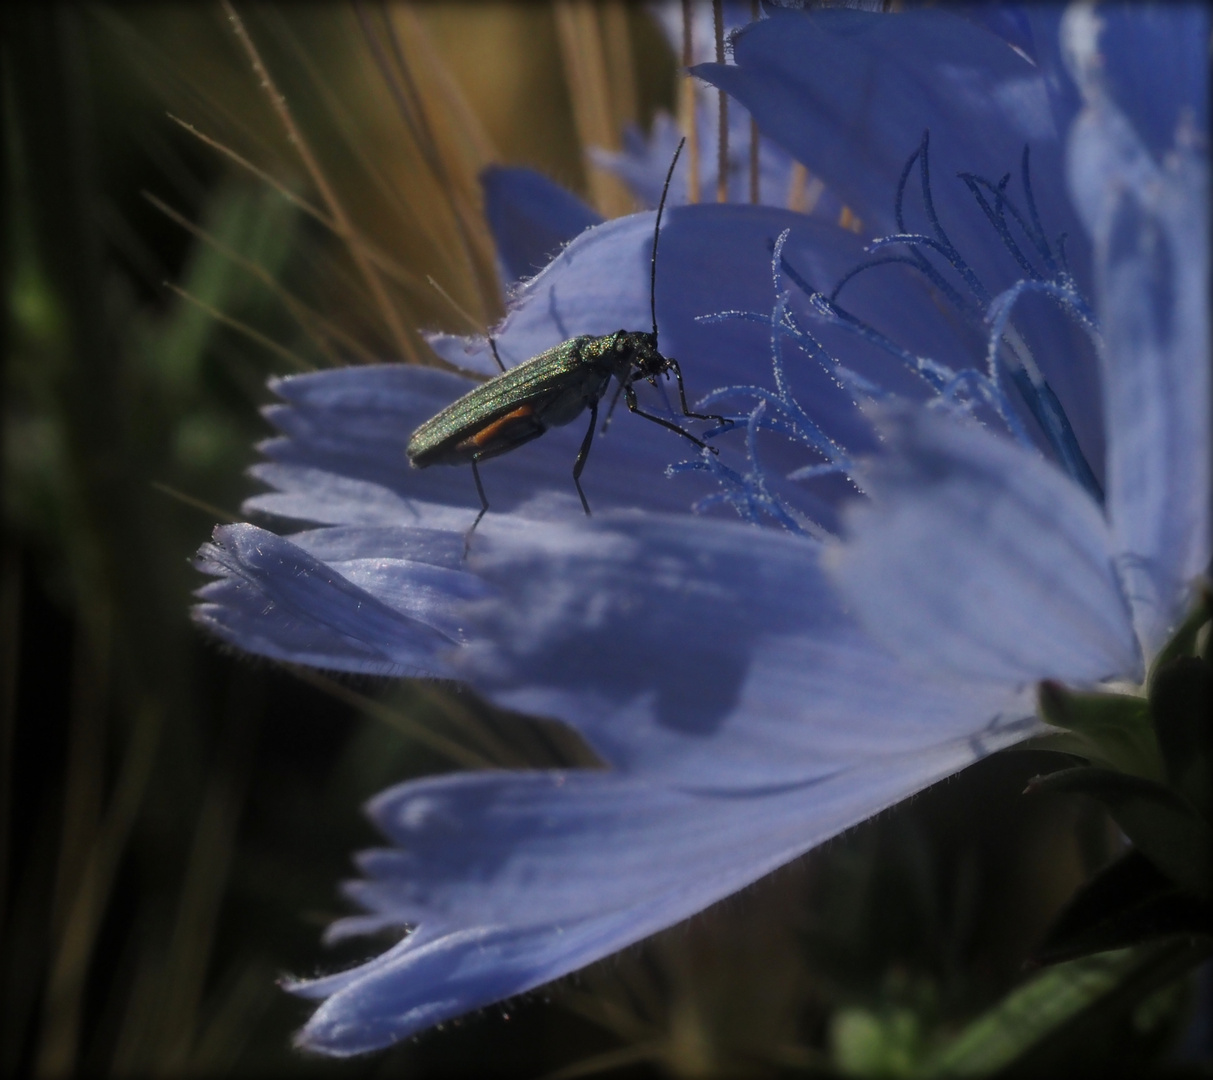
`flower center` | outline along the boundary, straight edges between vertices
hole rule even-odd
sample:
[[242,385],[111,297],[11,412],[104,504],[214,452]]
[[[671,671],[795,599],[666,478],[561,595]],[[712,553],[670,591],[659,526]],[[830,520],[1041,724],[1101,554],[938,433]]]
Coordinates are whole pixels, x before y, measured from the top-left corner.
[[[789,340],[829,372],[857,404],[889,397],[887,391],[833,357],[791,311],[788,283],[807,298],[810,317],[841,329],[876,347],[920,378],[929,388],[928,406],[981,415],[1002,425],[1011,437],[1028,446],[1038,447],[1012,397],[1016,398],[1034,421],[1055,461],[1102,506],[1104,495],[1059,398],[1043,374],[1013,316],[1019,299],[1034,292],[1047,297],[1098,345],[1098,330],[1092,309],[1078,287],[1066,260],[1064,232],[1051,243],[1041,222],[1031,184],[1029,149],[1025,145],[1020,164],[1021,203],[1009,194],[1010,172],[997,182],[970,172],[959,175],[1020,275],[1007,289],[993,295],[948,235],[937,213],[931,189],[928,131],[901,171],[893,207],[897,232],[874,239],[866,248],[871,256],[844,274],[827,293],[812,286],[784,254],[790,229],[771,244],[775,303],[770,313],[731,311],[701,317],[704,322],[738,319],[761,322],[770,328],[775,390],[757,386],[733,387],[710,394],[701,406],[740,395],[756,401],[749,413],[732,419],[746,428],[747,471],[740,471],[719,460],[684,463],[671,471],[691,469],[713,473],[721,490],[696,504],[696,511],[724,501],[748,521],[772,521],[818,539],[833,531],[810,507],[794,505],[758,461],[756,437],[759,430],[774,430],[812,449],[814,463],[782,475],[782,480],[805,481],[833,474],[852,475],[853,453],[824,432],[792,395],[784,369],[782,343]],[[898,264],[921,276],[986,346],[981,362],[959,370],[932,357],[918,355],[849,310],[840,296],[851,282],[871,269]],[[906,192],[917,165],[927,232],[912,232],[905,225]],[[960,285],[950,280],[943,267],[948,267]]]

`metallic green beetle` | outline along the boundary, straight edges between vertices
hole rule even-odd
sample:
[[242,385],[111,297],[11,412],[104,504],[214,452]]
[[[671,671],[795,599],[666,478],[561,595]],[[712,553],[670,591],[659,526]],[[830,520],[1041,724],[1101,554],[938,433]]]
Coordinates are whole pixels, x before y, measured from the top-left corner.
[[717,451],[675,423],[640,409],[633,385],[639,379],[655,385],[659,375],[672,373],[677,383],[682,416],[725,423],[724,417],[694,413],[688,407],[678,361],[664,356],[658,351],[655,294],[657,242],[668,187],[685,138],[677,149],[666,178],[656,220],[651,261],[651,294],[652,332],[620,330],[601,337],[582,335],[565,341],[506,371],[490,336],[490,346],[502,373],[452,403],[413,432],[406,453],[413,467],[471,464],[482,507],[469,532],[469,537],[489,508],[478,470],[479,462],[508,452],[542,435],[547,429],[568,424],[589,407],[590,423],[573,466],[573,479],[586,515],[591,512],[580,482],[597,423],[598,406],[613,376],[620,385],[607,415],[607,423],[621,393],[630,411],[682,435],[701,448]]

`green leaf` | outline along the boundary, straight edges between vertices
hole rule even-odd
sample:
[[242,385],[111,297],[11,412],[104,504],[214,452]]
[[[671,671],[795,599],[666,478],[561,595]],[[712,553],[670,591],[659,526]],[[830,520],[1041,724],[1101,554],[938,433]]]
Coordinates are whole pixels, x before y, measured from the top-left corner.
[[915,1075],[921,1058],[924,1035],[921,1021],[911,1009],[901,1008],[875,1013],[865,1008],[840,1008],[830,1020],[831,1060],[842,1073],[856,1076],[903,1077]]
[[1096,953],[1119,949],[1174,935],[1213,935],[1213,905],[1182,892],[1138,850],[1134,849],[1105,868],[1079,889],[1057,918],[1032,959],[1032,964],[1052,964]]
[[1213,949],[1206,941],[1195,944],[1184,941],[1140,949],[1128,949],[1087,957],[1052,967],[1030,979],[965,1028],[955,1039],[925,1062],[920,1072],[926,1076],[971,1076],[1002,1072],[1025,1076],[1056,1075],[1058,1060],[1070,1048],[1095,1041],[1135,1006],[1203,961]]
[[1061,791],[1085,794],[1101,802],[1127,836],[1157,867],[1180,887],[1200,896],[1208,896],[1213,885],[1209,856],[1213,839],[1208,825],[1187,802],[1171,789],[1159,783],[1098,767],[1079,767],[1033,778],[1026,791]]
[[1210,818],[1213,801],[1213,671],[1208,664],[1195,657],[1180,657],[1157,669],[1151,681],[1149,701],[1168,782],[1181,792],[1206,819]]

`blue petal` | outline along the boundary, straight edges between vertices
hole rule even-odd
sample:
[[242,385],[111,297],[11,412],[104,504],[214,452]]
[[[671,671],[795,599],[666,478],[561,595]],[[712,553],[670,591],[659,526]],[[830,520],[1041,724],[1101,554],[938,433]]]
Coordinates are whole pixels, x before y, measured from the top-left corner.
[[[654,209],[659,203],[671,162],[682,135],[681,127],[668,113],[658,112],[647,136],[636,127],[625,131],[623,151],[613,152],[590,147],[590,160],[621,178],[643,204]],[[734,102],[728,111],[728,202],[744,203],[750,200],[750,175],[751,131],[749,114]],[[782,147],[764,137],[759,138],[758,203],[787,206],[794,197],[794,161]],[[711,199],[717,189],[719,124],[715,108],[697,111],[699,143],[698,189]],[[666,206],[685,205],[689,200],[690,159],[681,162],[671,181]],[[836,221],[841,208],[838,199],[819,185],[805,211]],[[799,197],[808,203],[811,195],[807,187]]]
[[[696,72],[740,98],[755,114],[764,130],[820,175],[862,218],[864,236],[898,232],[893,214],[898,178],[926,129],[930,131],[931,190],[941,226],[989,295],[997,295],[1024,275],[958,175],[971,172],[993,183],[1010,173],[1012,199],[1026,213],[1020,166],[1025,147],[1030,148],[1033,197],[1046,235],[1056,257],[1059,235],[1067,234],[1066,255],[1080,291],[1090,292],[1089,254],[1063,184],[1061,133],[1073,112],[1075,89],[1054,61],[1055,46],[1044,49],[1053,67],[1038,67],[997,36],[956,13],[915,10],[890,16],[830,9],[813,13],[781,12],[745,31],[736,42],[737,66],[702,66]],[[1094,363],[1074,359],[1091,353],[1083,332],[1047,301],[1031,297],[1018,304],[1014,319],[1044,375],[1060,399],[1096,478],[1102,475],[1103,433],[1097,408],[1098,386]],[[916,165],[906,189],[905,222],[911,232],[931,233]],[[981,348],[969,348],[967,364],[936,354],[937,344],[905,344],[957,367],[980,366]],[[1044,34],[1050,22],[1047,11],[1029,20]],[[934,339],[947,345],[955,336],[946,333]],[[864,275],[883,281],[884,268]],[[954,280],[952,270],[944,265],[943,277]]]
[[470,575],[419,559],[364,558],[341,560],[320,561],[300,545],[247,524],[216,528],[214,542],[200,550],[199,569],[218,578],[200,590],[194,618],[219,637],[250,652],[286,661],[339,670],[396,675],[449,677],[443,655],[464,636],[451,617],[451,595],[483,596],[483,587]]
[[1115,678],[1140,680],[1144,669],[1114,565],[1111,537],[1098,507],[1080,488],[1038,457],[977,427],[921,410],[895,413],[886,419],[886,453],[872,461],[861,480],[872,501],[850,508],[851,536],[832,554],[836,579],[866,628],[908,662],[961,677],[997,679],[1026,686],[1046,677],[1084,686]]
[[[284,435],[260,446],[272,463],[256,466],[251,472],[278,491],[248,499],[244,508],[316,523],[430,524],[470,526],[479,503],[470,469],[436,466],[422,471],[410,467],[404,450],[414,428],[476,384],[450,373],[404,365],[350,367],[278,380],[270,385],[287,404],[267,407],[264,414]],[[666,477],[665,467],[695,451],[680,437],[621,409],[606,437],[597,436],[582,481],[594,509],[634,505],[682,512],[709,489],[706,481],[694,476]],[[571,514],[582,514],[570,475],[590,414],[582,419],[547,433],[541,440],[480,466],[486,492],[494,512],[511,512],[538,500],[549,514],[553,497]],[[465,509],[461,516],[434,516],[441,504]]]
[[[1111,57],[1103,55],[1098,22],[1087,21],[1080,11],[1067,21],[1067,43],[1088,105],[1072,129],[1069,151],[1069,178],[1074,200],[1094,241],[1098,308],[1103,335],[1103,391],[1109,432],[1108,507],[1123,575],[1144,650],[1153,654],[1185,611],[1193,578],[1207,570],[1210,556],[1210,391],[1207,146],[1204,130],[1183,128],[1162,164],[1107,92]],[[1191,10],[1163,11],[1180,26],[1188,26]]]
[[815,564],[819,547],[801,539],[730,523],[626,515],[537,523],[489,515],[464,562],[462,530],[351,527],[314,530],[283,540],[246,525],[221,533],[227,548],[209,553],[205,569],[223,578],[204,589],[199,617],[229,641],[278,659],[343,669],[396,673],[406,669],[462,678],[502,705],[565,721],[578,728],[602,757],[624,772],[677,780],[704,790],[756,791],[816,779],[878,752],[909,753],[989,728],[991,736],[1032,709],[1013,702],[1005,685],[941,682],[902,664],[849,623]]
[[[270,381],[270,388],[285,404],[266,407],[263,414],[285,436],[264,442],[258,449],[274,463],[286,467],[321,471],[372,484],[401,497],[437,501],[452,494],[452,485],[442,483],[441,475],[410,470],[404,449],[414,429],[476,383],[444,371],[405,365],[349,367]],[[473,492],[444,500],[473,507],[478,502]]]
[[497,335],[498,350],[507,368],[521,362],[558,343],[580,334],[605,335],[622,328],[643,330],[651,327],[649,296],[650,269],[655,215],[647,212],[616,219],[585,232],[559,254],[541,273],[520,287],[512,299],[509,312]]
[[[436,1024],[548,982],[611,951],[626,939],[628,927],[637,921],[634,912],[613,912],[606,916],[556,929],[545,927],[519,931],[505,926],[429,932],[419,930],[378,961],[323,983],[334,988],[296,1037],[297,1046],[341,1058],[383,1048]],[[287,988],[306,997],[324,996],[321,986],[305,983],[286,983]]]
[[[272,385],[287,404],[266,409],[266,415],[285,435],[261,448],[273,463],[253,471],[279,492],[250,500],[248,508],[316,522],[419,523],[437,503],[468,508],[468,519],[478,502],[470,475],[442,468],[411,470],[403,450],[416,426],[475,384],[449,373],[398,366],[352,368],[280,380]],[[767,381],[767,370],[752,367],[752,357],[769,355],[769,328],[742,323],[708,324],[696,320],[727,310],[769,311],[774,301],[769,248],[783,229],[793,227],[786,254],[800,273],[826,288],[863,257],[859,240],[844,230],[785,211],[750,206],[698,206],[675,209],[663,229],[658,276],[660,342],[669,355],[681,355],[691,401],[718,387]],[[545,271],[521,289],[498,338],[500,354],[511,364],[577,333],[601,333],[647,325],[651,213],[610,222],[579,237]],[[665,466],[696,455],[684,440],[644,420],[620,415],[608,437],[596,437],[584,484],[595,509],[630,505],[668,511],[685,510],[711,487],[696,475],[665,479]],[[892,267],[892,272],[866,276],[848,287],[847,303],[858,315],[895,329],[909,348],[934,347],[936,358],[961,365],[974,343],[961,339],[920,282]],[[510,511],[547,492],[557,492],[576,511],[570,473],[584,429],[579,421],[484,467],[485,487],[494,510]],[[835,436],[860,449],[869,429],[831,373],[806,358],[792,374],[798,390]],[[826,327],[820,336],[854,367],[890,389],[921,395],[918,382],[884,354]],[[670,398],[641,387],[645,407],[664,411]]]
[[604,759],[623,772],[736,792],[804,782],[842,768],[873,752],[910,753],[949,738],[967,737],[1012,708],[1006,683],[937,682],[917,668],[905,667],[853,626],[818,567],[819,546],[801,538],[733,523],[636,515],[604,515],[587,522],[552,523],[542,532],[506,521],[494,523],[474,542],[469,562],[492,592],[492,602],[468,605],[465,618],[477,641],[452,660],[461,676],[503,706],[564,721],[577,728]]
[[[975,7],[954,8],[954,13],[970,19],[996,35],[1039,65],[1039,46],[1038,27],[1034,26],[1030,11],[1024,5],[998,4],[988,4]],[[1034,5],[1041,8],[1045,5]]]
[[[680,273],[658,276],[658,311],[664,349],[682,359],[688,385],[772,384],[770,375],[755,367],[757,357],[770,356],[771,325],[744,321],[704,321],[705,316],[736,310],[770,314],[776,296],[769,263],[775,238],[790,230],[783,257],[790,268],[781,287],[792,290],[789,309],[831,356],[888,393],[919,401],[927,398],[927,385],[901,361],[879,347],[839,327],[824,325],[808,308],[807,298],[791,274],[827,294],[847,271],[869,260],[858,237],[831,224],[773,208],[730,205],[675,208],[663,229],[662,252]],[[926,357],[955,371],[984,371],[985,334],[965,325],[920,274],[903,265],[885,265],[852,278],[838,298],[841,306],[915,357]],[[1037,363],[1062,400],[1097,475],[1102,473],[1102,428],[1098,408],[1098,371],[1094,353],[1084,333],[1047,303],[1029,310],[1017,309],[1016,320],[1033,347]],[[796,399],[827,433],[855,453],[874,445],[868,421],[858,415],[851,393],[840,386],[834,369],[820,365],[788,341],[784,351],[787,374]],[[784,463],[776,448],[770,471],[777,472]],[[727,437],[716,441],[724,450],[731,444]],[[725,398],[726,411],[740,406]]]
[[366,526],[410,525],[446,528],[466,528],[472,518],[473,496],[457,488],[454,492],[439,484],[442,496],[455,503],[464,502],[467,507],[451,506],[405,497],[381,485],[346,477],[331,471],[303,466],[262,463],[252,467],[248,473],[274,490],[246,499],[242,508],[247,515],[262,514],[284,519],[319,524]]
[[[952,178],[960,171],[976,172],[994,180],[1017,166],[1024,143],[1031,143],[1039,171],[1056,175],[1059,133],[1068,117],[1056,117],[1044,76],[1002,39],[963,18],[943,11],[917,10],[890,16],[846,10],[827,10],[811,13],[778,11],[737,36],[734,47],[735,66],[701,65],[694,72],[738,99],[757,118],[760,128],[816,173],[876,232],[893,232],[892,196],[903,166],[927,128],[932,132],[933,173],[939,184],[959,185]],[[1036,192],[1044,217],[1065,228],[1062,192],[1043,187]],[[975,209],[960,224],[948,222],[959,247],[968,253],[967,231],[987,232]]]
[[914,755],[887,755],[814,784],[741,800],[705,797],[618,779],[603,773],[464,775],[408,784],[383,794],[371,806],[376,821],[408,846],[407,852],[371,854],[364,866],[380,876],[360,895],[378,912],[394,911],[398,925],[421,920],[420,928],[383,956],[351,971],[290,987],[308,998],[330,995],[301,1033],[300,1045],[333,1054],[355,1053],[387,1045],[441,1021],[541,985],[641,939],[715,902],[845,828],[974,760],[972,747],[960,740]]
[[1103,25],[1100,41],[1108,94],[1117,109],[1126,117],[1156,161],[1160,162],[1171,150],[1181,123],[1196,132],[1208,132],[1210,10],[1206,3],[1128,4],[1099,4],[1097,17]]
[[480,177],[485,199],[485,212],[507,280],[511,282],[534,275],[565,245],[586,229],[602,223],[603,218],[577,197],[532,169],[491,166],[482,171]]
[[[580,334],[599,336],[621,329],[640,330],[651,329],[650,294],[650,272],[655,214],[646,212],[612,220],[582,233],[556,256],[538,275],[523,283],[512,295],[507,316],[494,333],[499,355],[508,369],[549,348]],[[486,340],[474,338],[462,339],[439,337],[433,342],[447,360],[479,370],[492,362]],[[661,274],[668,269],[663,252]],[[467,365],[455,359],[459,354],[471,363]]]
[[[862,239],[835,225],[776,208],[729,204],[688,206],[674,210],[663,228],[662,258],[668,255],[677,272],[659,276],[657,293],[663,347],[682,360],[685,375],[702,386],[769,383],[771,326],[739,321],[704,321],[704,317],[733,310],[770,314],[776,299],[771,269],[772,249],[779,234],[790,229],[783,259],[807,285],[827,293],[846,273],[867,259]],[[939,305],[923,279],[903,266],[889,266],[855,277],[840,297],[840,304],[908,348],[958,368],[969,366],[982,347],[978,339],[967,335]],[[887,353],[838,328],[824,325],[808,312],[807,295],[785,274],[782,288],[792,290],[791,307],[801,325],[812,332],[830,354],[887,391],[921,399],[926,386]],[[835,374],[789,346],[787,365],[798,399],[827,426],[842,425],[832,433],[847,443],[859,436],[850,395],[839,387]]]

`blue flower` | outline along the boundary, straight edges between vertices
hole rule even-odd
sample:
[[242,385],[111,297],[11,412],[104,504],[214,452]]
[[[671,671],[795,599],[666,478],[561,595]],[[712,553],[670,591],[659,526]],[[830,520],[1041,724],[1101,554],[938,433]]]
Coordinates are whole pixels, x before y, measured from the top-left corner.
[[[866,240],[829,222],[768,206],[692,204],[670,210],[661,234],[656,307],[663,353],[680,358],[689,390],[736,424],[713,435],[718,457],[643,419],[623,415],[595,444],[582,480],[595,514],[584,518],[569,475],[584,428],[576,422],[481,469],[492,510],[463,550],[478,500],[468,473],[404,468],[404,447],[413,429],[473,384],[455,373],[399,366],[354,368],[280,380],[259,476],[270,488],[247,508],[316,526],[285,538],[248,524],[220,527],[199,562],[211,575],[195,617],[221,638],[261,655],[338,670],[460,679],[497,704],[571,724],[601,756],[605,769],[473,772],[408,782],[379,795],[368,810],[392,846],[363,853],[347,893],[365,912],[334,925],[329,936],[407,928],[398,944],[367,964],[291,988],[322,1003],[299,1037],[303,1046],[340,1056],[383,1046],[443,1020],[552,980],[685,918],[865,818],[996,750],[1044,730],[1034,708],[1037,683],[1134,688],[1189,606],[1193,581],[1208,568],[1210,461],[1206,101],[1207,11],[1081,8],[1021,12],[774,12],[735,39],[733,64],[696,69],[747,107],[766,134],[825,181],[863,223]],[[590,227],[515,293],[496,345],[509,366],[574,335],[647,327],[652,213]],[[457,367],[487,376],[495,370],[484,341],[437,337],[434,348]]]
[[[683,132],[671,116],[659,110],[647,136],[634,125],[624,131],[622,151],[613,152],[591,147],[588,154],[593,162],[621,177],[644,206],[655,207],[660,200],[665,174]],[[833,198],[821,199],[822,185],[817,180],[809,191],[804,175],[798,177],[793,157],[777,143],[760,135],[758,153],[758,202],[780,205],[810,204],[814,210],[836,216],[840,208]],[[719,167],[719,117],[715,94],[696,87],[696,96],[708,107],[695,109],[697,163],[687,165],[688,182],[675,184],[667,195],[670,206],[687,203],[691,170],[705,199],[715,198]],[[714,12],[709,5],[692,5],[688,27],[683,23],[688,14],[680,3],[664,3],[651,8],[674,54],[683,56],[685,30],[690,30],[690,65],[715,58]],[[734,100],[727,103],[727,181],[729,201],[745,201],[749,198],[751,137],[749,113]],[[723,30],[725,47],[729,49],[732,35],[751,20],[749,5],[731,3],[723,6]],[[804,183],[807,189],[797,196],[796,184]]]

